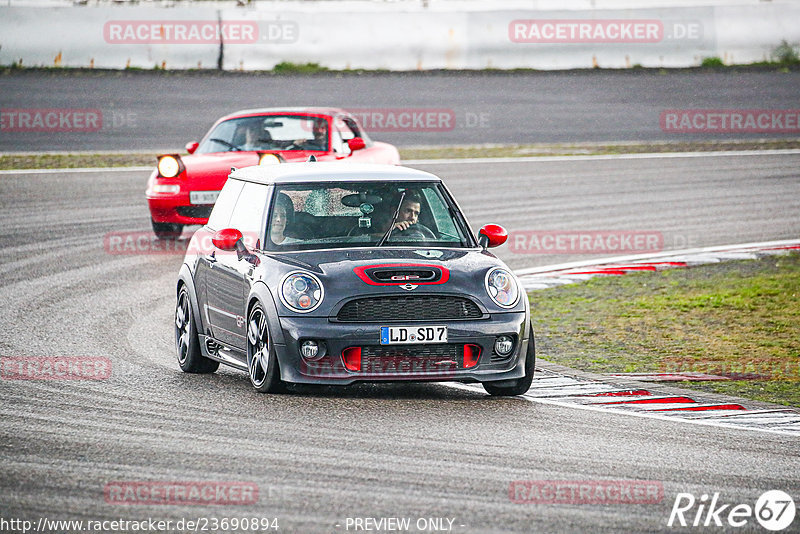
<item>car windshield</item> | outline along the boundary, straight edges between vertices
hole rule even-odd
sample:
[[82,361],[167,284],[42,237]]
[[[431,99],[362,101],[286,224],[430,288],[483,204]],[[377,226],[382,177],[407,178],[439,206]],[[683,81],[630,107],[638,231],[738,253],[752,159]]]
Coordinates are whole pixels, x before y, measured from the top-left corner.
[[379,182],[337,183],[281,185],[275,187],[266,243],[266,249],[284,251],[352,247],[374,247],[381,243],[385,246],[429,246],[462,248],[474,246],[471,233],[441,184],[428,182],[415,183]]
[[209,133],[199,146],[196,153],[206,153],[236,151],[278,150],[306,150],[327,151],[329,146],[328,119],[323,117],[300,115],[265,115],[227,120],[220,123]]

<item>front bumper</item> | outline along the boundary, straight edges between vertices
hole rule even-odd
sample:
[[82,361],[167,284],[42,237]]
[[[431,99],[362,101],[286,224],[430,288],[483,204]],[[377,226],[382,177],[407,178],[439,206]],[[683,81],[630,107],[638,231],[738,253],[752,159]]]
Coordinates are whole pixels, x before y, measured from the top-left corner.
[[187,225],[191,225],[196,224],[203,225],[207,223],[213,205],[197,205],[191,204],[188,192],[171,195],[148,195],[147,200],[151,215],[152,220],[160,223],[177,223]]
[[[466,345],[480,345],[480,355],[476,365],[465,369],[461,364],[440,366],[429,355],[432,349],[434,353],[444,348],[440,344],[396,345],[380,345],[380,327],[390,325],[375,323],[346,323],[330,321],[326,318],[298,317],[279,317],[285,344],[274,344],[281,369],[281,377],[284,381],[296,383],[345,385],[357,382],[434,381],[485,382],[516,379],[524,376],[525,360],[527,352],[528,332],[525,313],[495,313],[488,319],[469,321],[429,321],[418,325],[446,325],[448,329],[448,344],[456,348]],[[342,354],[344,350],[353,347],[379,348],[384,357],[371,358],[368,365],[363,365],[361,371],[351,371],[345,367]],[[300,354],[301,343],[306,340],[316,340],[326,355],[317,361],[306,361]],[[494,353],[493,348],[498,335],[512,335],[516,342],[511,355],[503,359]],[[407,326],[415,323],[403,323]]]

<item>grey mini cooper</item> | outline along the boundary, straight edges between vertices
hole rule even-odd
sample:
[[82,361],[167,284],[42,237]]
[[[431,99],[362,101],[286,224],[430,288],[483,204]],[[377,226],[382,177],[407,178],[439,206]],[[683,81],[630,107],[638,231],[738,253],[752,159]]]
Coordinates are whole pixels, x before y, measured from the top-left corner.
[[176,355],[183,372],[211,373],[222,363],[248,372],[253,387],[260,392],[282,392],[288,383],[343,385],[366,381],[437,381],[480,382],[491,395],[521,395],[529,389],[534,372],[535,354],[527,297],[509,268],[486,249],[502,244],[508,236],[502,226],[484,225],[476,239],[457,204],[440,178],[428,173],[398,166],[309,162],[233,169],[217,200],[207,224],[193,235],[179,274],[175,320]]

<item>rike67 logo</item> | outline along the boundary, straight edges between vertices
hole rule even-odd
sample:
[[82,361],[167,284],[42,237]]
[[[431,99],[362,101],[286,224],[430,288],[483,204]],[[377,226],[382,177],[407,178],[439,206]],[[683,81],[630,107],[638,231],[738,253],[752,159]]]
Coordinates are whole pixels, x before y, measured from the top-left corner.
[[720,503],[720,493],[714,493],[710,500],[708,494],[704,494],[698,499],[690,493],[678,493],[674,503],[667,523],[667,527],[713,527],[724,527],[726,531],[733,527],[746,527],[753,518],[765,529],[772,531],[782,531],[788,528],[793,522],[796,512],[795,504],[791,496],[781,490],[771,490],[762,494],[756,501],[754,507],[744,503],[738,504]]

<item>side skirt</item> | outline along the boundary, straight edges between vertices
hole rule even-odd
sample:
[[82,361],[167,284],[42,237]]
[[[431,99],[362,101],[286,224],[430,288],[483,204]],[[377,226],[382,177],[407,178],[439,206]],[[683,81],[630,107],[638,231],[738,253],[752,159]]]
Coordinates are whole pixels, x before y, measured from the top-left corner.
[[246,362],[246,357],[241,351],[224,346],[211,337],[202,334],[198,334],[200,342],[200,346],[203,356],[243,371],[248,371]]

